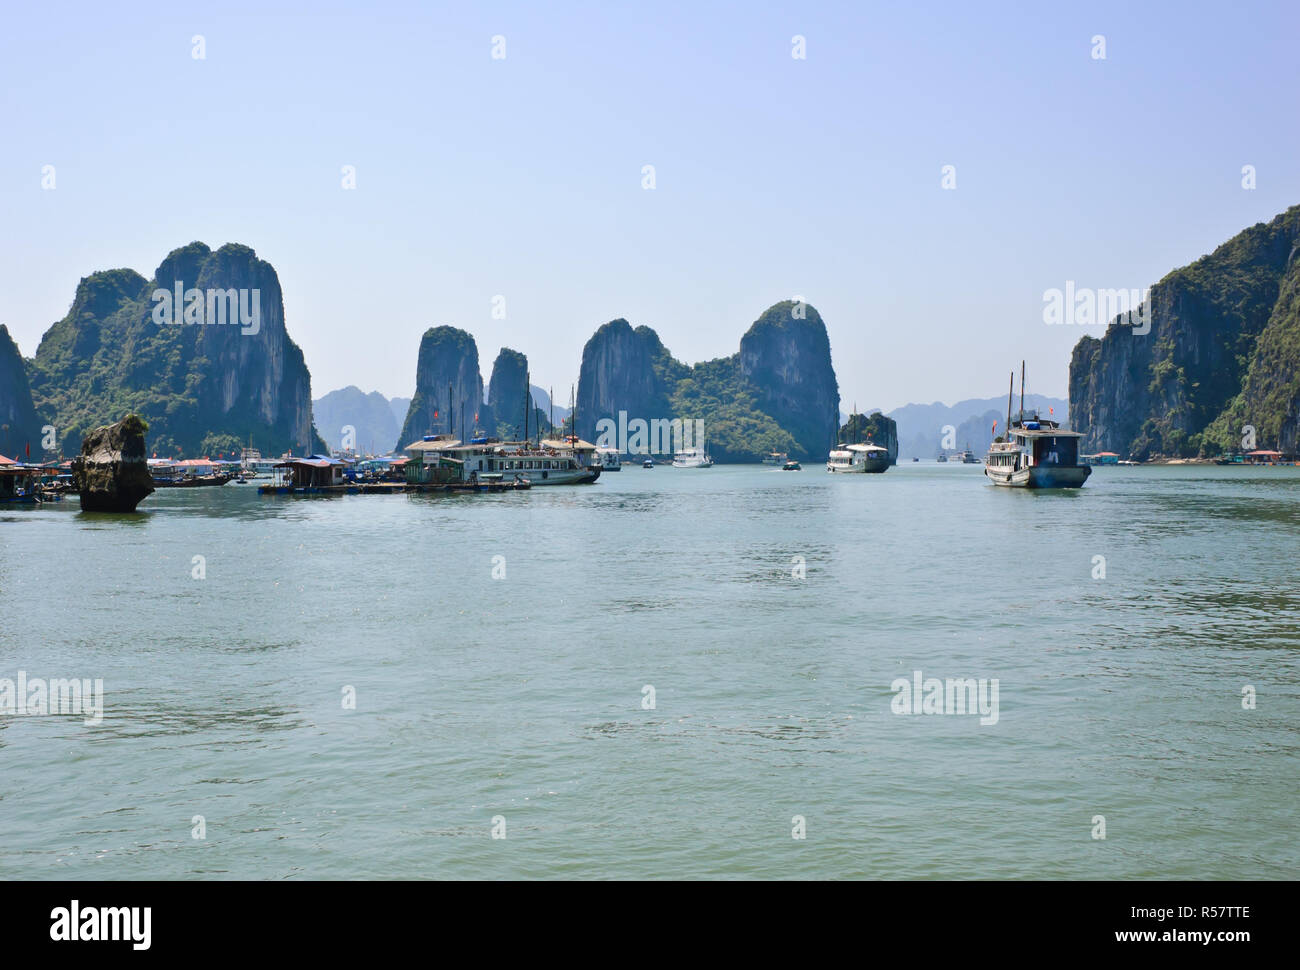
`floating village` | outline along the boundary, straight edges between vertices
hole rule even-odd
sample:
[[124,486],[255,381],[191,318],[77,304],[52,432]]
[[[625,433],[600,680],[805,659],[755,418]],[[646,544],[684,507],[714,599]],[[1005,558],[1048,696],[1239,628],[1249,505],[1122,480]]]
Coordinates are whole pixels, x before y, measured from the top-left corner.
[[[509,441],[475,432],[466,442],[452,433],[428,434],[404,447],[405,455],[365,456],[345,453],[265,458],[250,445],[236,458],[163,459],[146,457],[145,422],[132,414],[116,424],[95,429],[84,438],[80,455],[70,460],[34,464],[0,455],[0,504],[42,504],[77,495],[84,511],[129,512],[156,489],[254,485],[263,496],[377,495],[411,493],[483,493],[524,491],[536,486],[595,484],[604,473],[620,471],[624,466],[706,468],[715,464],[702,444],[673,454],[671,462],[648,455],[626,455],[570,435]],[[1015,375],[1012,371],[1004,433],[996,437],[982,463],[969,448],[951,454],[940,451],[937,463],[984,464],[984,476],[996,486],[1038,489],[1080,488],[1096,466],[1139,464],[1112,453],[1080,454],[1077,445],[1082,435],[1024,406],[1024,375],[1022,363],[1020,409],[1013,413]],[[833,444],[826,463],[827,473],[881,474],[897,463],[896,455],[879,443],[854,441]],[[1297,457],[1261,448],[1212,460],[1217,465],[1297,465]],[[801,464],[784,453],[771,453],[761,461],[788,471],[801,471]]]

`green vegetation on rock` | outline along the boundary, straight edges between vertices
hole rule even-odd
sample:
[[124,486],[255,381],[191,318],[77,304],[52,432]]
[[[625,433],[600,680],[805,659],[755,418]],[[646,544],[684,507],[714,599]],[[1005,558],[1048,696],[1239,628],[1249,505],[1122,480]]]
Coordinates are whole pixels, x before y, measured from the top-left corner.
[[1085,433],[1084,449],[1112,451],[1140,458],[1209,455],[1241,450],[1252,427],[1257,445],[1295,454],[1300,436],[1300,205],[1271,220],[1248,228],[1203,258],[1170,273],[1150,289],[1150,333],[1139,334],[1134,327],[1112,323],[1101,339],[1085,337],[1076,345],[1070,367],[1070,416],[1075,429]]
[[[280,287],[274,269],[246,246],[229,244],[214,252],[198,241],[169,254],[150,281],[129,268],[98,272],[81,280],[69,314],[48,329],[29,368],[36,408],[54,425],[62,452],[75,452],[86,432],[129,411],[145,417],[153,430],[148,450],[161,456],[233,454],[250,441],[265,453],[322,451],[325,447],[311,424],[310,377],[301,351],[285,331]],[[185,290],[239,290],[251,308],[255,290],[260,319],[256,334],[234,323],[156,323],[154,291],[173,291],[178,283]]]

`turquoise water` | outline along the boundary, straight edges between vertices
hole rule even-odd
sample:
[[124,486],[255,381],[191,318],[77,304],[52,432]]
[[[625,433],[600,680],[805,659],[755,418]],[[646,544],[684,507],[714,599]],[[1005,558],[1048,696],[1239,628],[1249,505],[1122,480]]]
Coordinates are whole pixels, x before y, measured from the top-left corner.
[[[0,876],[7,878],[829,877],[914,878],[1295,878],[1300,872],[1293,817],[1300,770],[1300,612],[1294,556],[1300,534],[1300,468],[1102,467],[1080,492],[1034,493],[989,487],[979,466],[904,463],[882,476],[828,476],[813,462],[796,474],[763,467],[624,469],[593,486],[541,488],[517,495],[260,498],[250,486],[155,492],[132,518],[80,514],[76,499],[39,509],[0,508],[0,676],[103,678],[106,714],[97,727],[74,715],[0,716]],[[891,712],[892,681],[922,676],[998,679],[998,723],[967,714],[904,716]],[[1257,691],[1257,709],[1242,709],[1244,686]],[[793,817],[804,816],[807,838],[792,839]],[[1093,839],[1095,815],[1105,816],[1106,839]]]

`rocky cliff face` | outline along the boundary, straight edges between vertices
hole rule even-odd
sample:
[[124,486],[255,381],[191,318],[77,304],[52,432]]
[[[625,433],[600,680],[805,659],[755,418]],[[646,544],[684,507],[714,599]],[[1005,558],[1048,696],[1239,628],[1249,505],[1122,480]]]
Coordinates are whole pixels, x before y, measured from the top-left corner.
[[1294,243],[1288,258],[1286,271],[1279,285],[1278,297],[1263,331],[1257,340],[1241,393],[1218,422],[1207,431],[1207,437],[1226,450],[1240,450],[1244,427],[1255,427],[1259,443],[1287,454],[1300,454],[1300,242]]
[[[800,453],[806,457],[818,456],[832,445],[839,420],[839,399],[838,384],[832,367],[828,334],[820,316],[813,306],[785,301],[768,308],[741,339],[739,359],[740,372],[755,389],[759,408],[795,437]],[[897,458],[896,438],[890,458]]]
[[472,434],[476,423],[482,428],[486,417],[477,346],[471,334],[447,325],[426,330],[422,338],[418,355],[415,391],[395,448],[400,449],[428,434],[451,433],[459,437]]
[[152,450],[161,455],[234,453],[252,437],[254,445],[269,455],[290,449],[300,454],[325,448],[312,427],[310,378],[301,350],[287,335],[279,280],[273,268],[246,246],[229,244],[214,252],[198,241],[168,254],[150,281],[125,268],[97,273],[81,280],[70,313],[46,331],[29,372],[36,405],[50,417],[64,452],[76,449],[87,430],[130,410],[144,417],[152,428]]
[[[41,425],[34,406],[24,362],[17,347],[5,326],[0,325],[0,454],[19,461],[40,461],[45,457],[41,448]],[[30,445],[30,460],[26,455]]]
[[1296,206],[1266,224],[1257,224],[1190,265],[1172,272],[1150,289],[1150,333],[1115,319],[1101,338],[1084,337],[1074,349],[1070,367],[1070,415],[1074,428],[1085,433],[1084,451],[1106,450],[1139,457],[1211,454],[1240,448],[1245,424],[1257,428],[1259,447],[1282,445],[1297,438],[1297,401],[1300,397],[1300,317],[1297,313],[1297,253],[1300,249],[1300,206]]
[[768,309],[742,338],[738,354],[689,367],[674,359],[649,327],[632,328],[625,320],[614,320],[600,328],[584,348],[578,395],[578,429],[583,438],[596,441],[598,421],[606,419],[617,422],[620,411],[627,411],[627,419],[704,421],[705,447],[719,461],[754,461],[771,451],[783,451],[801,459],[825,458],[838,427],[839,397],[825,326],[814,307],[784,302]]
[[[529,436],[535,437],[539,431],[545,433],[549,428],[548,416],[535,405],[528,380],[528,360],[523,353],[504,347],[494,362],[488,389],[488,411],[494,423],[492,432],[504,439],[517,439],[523,437],[526,407],[529,412],[527,420]],[[483,427],[490,427],[484,422]]]
[[654,330],[644,326],[634,329],[621,317],[600,327],[584,346],[577,395],[577,425],[579,437],[592,441],[597,437],[596,424],[602,417],[617,421],[620,411],[626,411],[628,420],[669,419],[673,417],[670,398],[677,381],[686,375],[687,367],[672,358]]

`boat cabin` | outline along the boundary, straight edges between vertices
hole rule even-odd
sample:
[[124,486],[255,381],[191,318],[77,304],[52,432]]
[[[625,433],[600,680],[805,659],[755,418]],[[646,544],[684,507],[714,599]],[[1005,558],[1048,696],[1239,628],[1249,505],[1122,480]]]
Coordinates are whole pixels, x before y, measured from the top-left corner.
[[1017,470],[1029,467],[1079,467],[1078,443],[1082,433],[1061,429],[1057,422],[1039,417],[1037,413],[1023,413],[1013,418],[1006,441],[993,443],[985,463],[994,468]]

